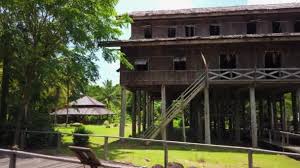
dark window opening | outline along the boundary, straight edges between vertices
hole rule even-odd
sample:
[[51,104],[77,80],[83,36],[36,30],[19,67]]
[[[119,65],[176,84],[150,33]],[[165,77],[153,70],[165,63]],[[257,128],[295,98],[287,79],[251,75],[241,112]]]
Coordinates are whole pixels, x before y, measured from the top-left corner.
[[144,29],[144,37],[148,39],[148,38],[152,38],[152,30],[151,26],[146,26]]
[[[236,55],[234,54],[221,54],[219,60],[220,58],[220,68],[223,69],[235,69],[236,67]],[[231,72],[233,71],[223,70],[225,71],[221,71],[223,77],[220,78],[223,79],[229,79],[234,77],[237,75],[234,73]]]
[[210,31],[210,35],[220,35],[220,26],[218,25],[210,25],[209,29]]
[[[280,68],[281,66],[281,53],[277,51],[269,51],[265,53],[265,68],[270,68],[270,69],[271,70],[266,70],[265,72],[270,75],[272,76],[266,76],[267,79],[273,79],[280,76],[280,73],[275,70],[272,70],[271,68]],[[275,77],[271,77],[274,76],[275,76]]]
[[185,33],[186,37],[191,37],[195,35],[195,30],[194,26],[185,26]]
[[277,51],[273,51],[269,52],[266,52],[265,55],[265,68],[280,68],[281,66],[281,53]]
[[184,57],[175,57],[173,61],[174,61],[174,70],[186,70],[186,58]]
[[236,68],[236,58],[235,54],[231,54],[225,55],[227,54],[221,54],[220,57],[220,68],[223,69],[232,69]]
[[295,32],[300,32],[300,21],[296,21],[294,27]]
[[250,22],[248,23],[247,24],[247,34],[256,34],[256,33],[257,29],[256,31],[257,26],[256,28],[256,23],[254,22]]
[[135,65],[134,63],[135,67],[135,70],[138,71],[148,71],[148,63],[147,59],[139,59],[135,60]]
[[168,37],[171,38],[176,37],[176,28],[172,27],[170,28],[168,28]]
[[280,22],[272,22],[272,29],[273,33],[281,33],[282,31],[282,26]]

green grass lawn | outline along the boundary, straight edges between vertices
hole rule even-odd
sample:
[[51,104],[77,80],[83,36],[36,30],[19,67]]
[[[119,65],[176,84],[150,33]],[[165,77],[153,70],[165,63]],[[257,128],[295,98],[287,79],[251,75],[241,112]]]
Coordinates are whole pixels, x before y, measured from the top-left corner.
[[[181,163],[186,167],[193,166],[202,168],[247,168],[247,153],[242,151],[226,150],[205,147],[197,148],[185,147],[173,145],[169,145],[169,161],[173,161]],[[163,164],[163,147],[159,144],[151,144],[147,146],[138,142],[127,142],[129,141],[120,142],[115,139],[109,139],[109,158],[113,160],[132,163],[138,165],[150,167],[155,164]],[[254,167],[259,168],[300,168],[300,162],[286,156],[276,155],[258,153],[253,155],[254,163]],[[86,125],[85,127],[90,130],[95,134],[111,136],[118,136],[118,127],[105,128],[104,126]],[[99,158],[103,158],[103,148],[104,138],[91,137],[90,140],[91,144],[90,146],[96,153]],[[64,146],[61,153],[70,155],[71,153],[67,148],[68,145],[72,144],[72,136],[64,136],[63,138]],[[60,132],[71,133],[74,129],[74,127],[69,127],[59,126],[55,128]],[[130,135],[131,126],[129,124],[126,128],[126,136]]]

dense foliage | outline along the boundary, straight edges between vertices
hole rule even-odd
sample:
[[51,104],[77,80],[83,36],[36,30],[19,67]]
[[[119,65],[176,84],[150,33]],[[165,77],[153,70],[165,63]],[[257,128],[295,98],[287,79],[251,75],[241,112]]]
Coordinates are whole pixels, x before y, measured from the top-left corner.
[[[131,21],[127,15],[118,16],[114,8],[118,1],[116,0],[25,0],[2,0],[0,3],[0,60],[2,66],[0,122],[2,130],[9,127],[17,130],[15,134],[15,144],[19,139],[19,130],[23,128],[31,128],[46,129],[50,126],[48,113],[58,106],[64,105],[71,99],[73,100],[86,91],[86,86],[91,82],[97,80],[99,76],[95,62],[97,58],[95,54],[99,49],[99,43],[103,41],[115,39],[121,34],[121,28]],[[103,55],[106,61],[114,61],[119,58],[124,59],[122,54],[113,50],[103,49]]]

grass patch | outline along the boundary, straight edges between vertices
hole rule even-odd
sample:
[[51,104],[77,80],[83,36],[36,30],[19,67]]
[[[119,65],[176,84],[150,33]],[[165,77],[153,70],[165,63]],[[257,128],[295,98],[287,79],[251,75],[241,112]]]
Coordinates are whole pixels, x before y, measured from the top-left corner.
[[[175,145],[169,145],[169,160],[170,162],[174,161],[182,164],[186,167],[192,166],[202,168],[247,168],[247,153],[237,150],[228,150],[205,147],[186,147]],[[149,167],[155,164],[163,164],[163,149],[161,144],[151,144],[147,146],[145,144],[137,142],[129,141],[120,142],[115,139],[109,139],[109,159],[119,161],[126,162]],[[286,156],[257,153],[253,155],[254,161],[254,168],[300,168],[300,162]],[[96,134],[110,136],[118,136],[119,127],[115,127],[105,128],[105,126],[85,125],[86,128]],[[104,138],[99,138],[91,137],[90,140],[91,144],[90,146],[96,153],[99,158],[103,158],[103,148]],[[61,152],[64,154],[71,155],[72,153],[68,150],[67,146],[72,144],[72,136],[64,136],[63,139],[64,144]],[[68,133],[72,133],[74,127],[57,126],[56,129],[61,132]],[[131,126],[129,124],[126,128],[126,136],[130,135]]]

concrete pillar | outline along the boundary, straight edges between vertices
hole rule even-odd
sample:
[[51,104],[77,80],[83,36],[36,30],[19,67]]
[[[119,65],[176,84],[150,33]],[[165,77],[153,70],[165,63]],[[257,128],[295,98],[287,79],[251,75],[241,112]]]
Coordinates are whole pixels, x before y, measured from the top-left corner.
[[[161,87],[161,115],[166,115],[166,87],[167,86],[163,85]],[[162,128],[161,132],[162,136],[162,139],[165,140],[166,140],[166,128]]]
[[132,136],[135,137],[136,137],[136,94],[135,90],[132,94]]
[[211,143],[210,128],[210,110],[209,103],[210,105],[209,100],[209,89],[207,86],[204,90],[204,118],[205,122],[204,120],[205,134],[205,142],[206,144],[210,144]]
[[252,143],[252,147],[257,147],[257,125],[256,110],[255,93],[255,89],[256,88],[252,87],[249,89],[250,95],[250,103],[251,119],[251,135]]
[[121,109],[120,124],[119,136],[122,137],[126,136],[125,135],[125,131],[126,115],[126,91],[124,87],[122,87],[121,90]]

